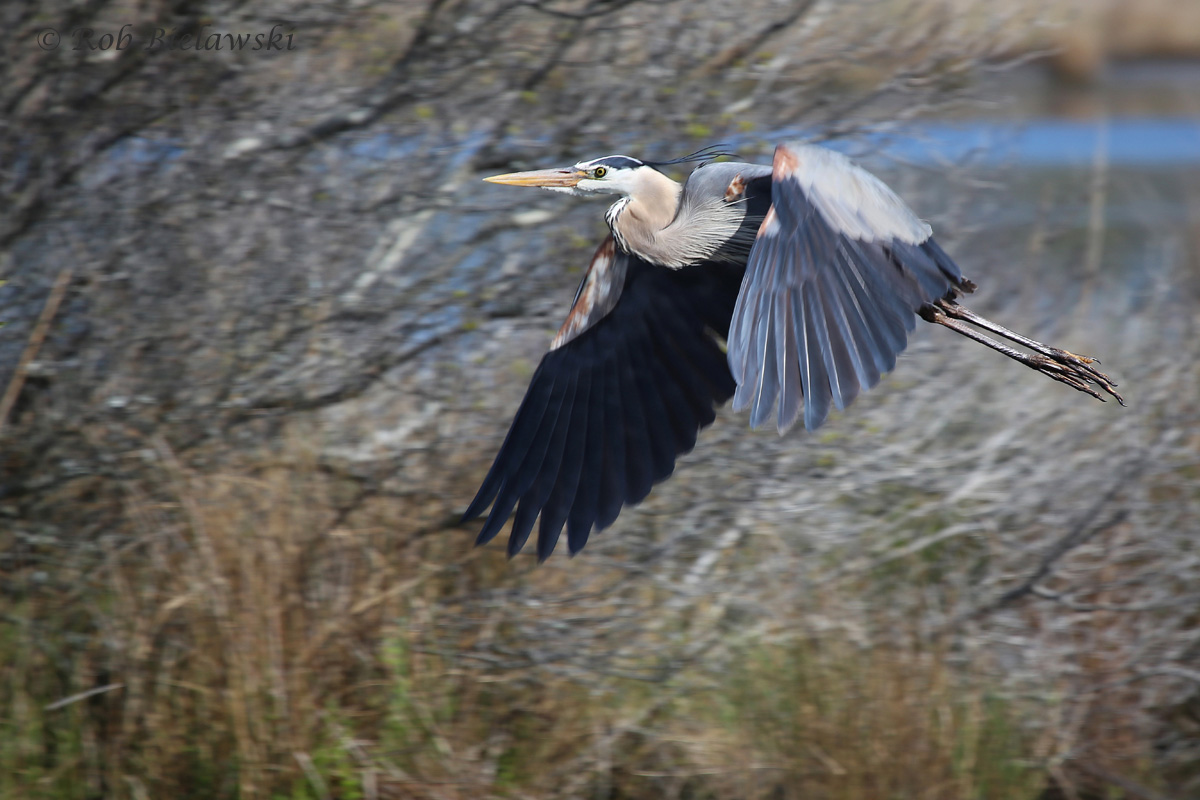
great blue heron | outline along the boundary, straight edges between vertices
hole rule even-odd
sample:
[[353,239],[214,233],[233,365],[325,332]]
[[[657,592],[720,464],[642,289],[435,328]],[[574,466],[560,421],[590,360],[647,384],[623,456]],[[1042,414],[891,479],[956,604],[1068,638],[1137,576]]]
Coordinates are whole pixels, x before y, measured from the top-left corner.
[[[694,448],[698,431],[715,420],[715,408],[732,397],[735,410],[749,409],[753,428],[774,417],[781,434],[801,416],[810,432],[823,423],[832,404],[841,410],[893,368],[918,317],[958,332],[1069,386],[1104,400],[1094,386],[1123,402],[1110,379],[1093,366],[1095,360],[1036,342],[973,314],[957,300],[975,287],[933,239],[931,230],[884,183],[837,152],[809,144],[780,144],[771,166],[732,162],[700,164],[682,186],[659,170],[663,165],[707,161],[718,153],[710,149],[669,162],[649,162],[617,154],[565,168],[513,173],[484,179],[494,183],[540,187],[579,196],[618,195],[605,217],[611,232],[595,252],[565,321],[535,373],[502,447],[463,520],[475,518],[492,506],[477,543],[491,541],[516,507],[507,549],[511,557],[523,547],[539,514],[538,559],[549,557],[566,523],[570,553],[582,550],[592,529],[610,526],[624,505],[636,504],[673,471],[676,458]],[[967,322],[1030,349],[1029,355],[983,335]]]

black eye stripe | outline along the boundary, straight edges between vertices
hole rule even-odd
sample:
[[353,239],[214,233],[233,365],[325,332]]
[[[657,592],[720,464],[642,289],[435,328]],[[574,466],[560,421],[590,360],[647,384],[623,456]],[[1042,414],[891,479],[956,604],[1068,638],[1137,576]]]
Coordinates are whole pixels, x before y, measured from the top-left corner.
[[644,165],[644,163],[636,159],[626,156],[616,155],[606,157],[590,162],[589,167],[593,169],[602,166],[612,169],[634,169]]

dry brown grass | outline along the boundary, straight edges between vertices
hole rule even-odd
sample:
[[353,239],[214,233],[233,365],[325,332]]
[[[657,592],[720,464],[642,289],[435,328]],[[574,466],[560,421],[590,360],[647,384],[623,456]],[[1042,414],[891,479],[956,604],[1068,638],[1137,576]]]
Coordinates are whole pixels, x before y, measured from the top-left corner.
[[[387,532],[336,525],[327,480],[299,448],[282,464],[260,466],[244,475],[205,475],[183,468],[160,442],[161,485],[129,493],[128,511],[139,537],[105,553],[96,570],[76,576],[74,589],[31,599],[5,616],[1,696],[10,710],[0,751],[0,788],[7,797],[397,797],[460,798],[489,796],[704,797],[798,796],[840,798],[925,784],[936,797],[964,797],[967,788],[990,785],[992,771],[1017,769],[1022,778],[991,797],[1026,797],[1038,774],[1011,765],[1030,750],[1015,727],[993,742],[985,688],[960,683],[939,652],[857,649],[832,635],[776,645],[735,638],[727,652],[739,666],[717,681],[698,662],[638,677],[639,659],[624,657],[588,671],[550,652],[540,657],[522,625],[610,625],[634,610],[644,618],[663,596],[649,586],[622,593],[615,571],[513,570],[491,554],[460,549],[461,540],[399,543]],[[665,653],[676,653],[676,630],[700,607],[659,614],[639,643],[661,639]],[[491,595],[528,582],[551,601],[544,607],[511,608]],[[1011,724],[1008,706],[995,718]],[[596,594],[613,590],[611,604]]]
[[839,638],[822,638],[764,651],[749,665],[731,698],[748,749],[773,765],[781,792],[752,791],[753,784],[745,785],[733,796],[843,799],[880,797],[947,798],[1036,797],[1046,782],[1037,758],[1039,743],[1028,731],[1020,731],[1013,704],[949,666],[951,654],[918,646],[863,648]]
[[[373,763],[357,757],[350,730],[380,730],[393,712],[387,696],[421,671],[419,661],[388,660],[387,653],[407,649],[413,631],[395,621],[415,618],[428,579],[442,569],[406,568],[406,558],[385,557],[386,535],[335,527],[325,481],[301,464],[255,470],[253,475],[199,475],[182,468],[161,443],[162,483],[150,495],[129,487],[128,515],[138,534],[134,541],[105,553],[100,567],[78,577],[74,591],[31,601],[21,610],[25,628],[9,627],[15,658],[3,665],[20,745],[3,750],[9,779],[48,791],[62,777],[72,790],[62,796],[269,796],[284,787],[334,782],[370,782]],[[44,709],[47,700],[92,690],[99,684],[105,692]],[[56,660],[73,663],[71,675],[52,674]],[[411,739],[426,737],[418,717]],[[49,757],[56,770],[38,768]]]

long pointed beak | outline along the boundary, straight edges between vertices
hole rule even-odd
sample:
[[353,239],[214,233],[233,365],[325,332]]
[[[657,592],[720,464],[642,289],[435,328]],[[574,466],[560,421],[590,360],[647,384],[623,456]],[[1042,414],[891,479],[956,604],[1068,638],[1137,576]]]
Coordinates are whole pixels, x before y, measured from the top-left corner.
[[573,168],[560,168],[503,174],[484,178],[483,180],[492,183],[522,186],[544,187],[549,188],[574,187],[583,179],[587,177],[587,173]]

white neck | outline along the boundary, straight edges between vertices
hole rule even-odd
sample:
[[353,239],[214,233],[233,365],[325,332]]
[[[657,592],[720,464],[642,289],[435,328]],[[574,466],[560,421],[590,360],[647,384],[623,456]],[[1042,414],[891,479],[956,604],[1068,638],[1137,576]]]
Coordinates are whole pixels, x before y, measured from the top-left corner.
[[745,213],[725,203],[723,198],[688,198],[682,196],[684,186],[655,170],[647,168],[638,171],[637,180],[628,194],[611,207],[606,215],[606,220],[620,247],[652,263],[673,268],[679,268],[711,259],[736,235]]

